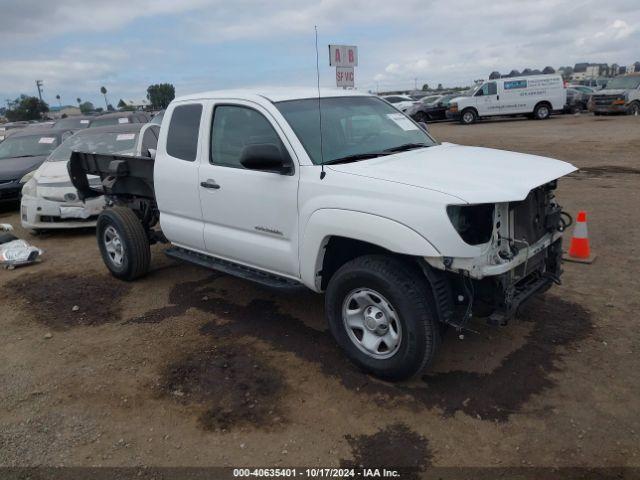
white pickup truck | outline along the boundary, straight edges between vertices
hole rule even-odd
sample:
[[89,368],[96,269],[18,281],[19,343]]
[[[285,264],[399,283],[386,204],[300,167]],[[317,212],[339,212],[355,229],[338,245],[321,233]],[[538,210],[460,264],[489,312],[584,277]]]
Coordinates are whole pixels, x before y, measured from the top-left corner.
[[[386,379],[401,379],[420,371],[435,355],[444,325],[464,328],[472,314],[487,316],[493,323],[506,323],[523,301],[559,282],[562,232],[570,221],[553,198],[558,178],[576,170],[571,164],[547,158],[503,151],[438,143],[424,128],[377,97],[352,91],[287,90],[260,92],[224,91],[185,96],[172,101],[164,117],[154,158],[74,153],[67,167],[81,199],[105,194],[108,206],[97,220],[97,240],[106,266],[114,276],[130,281],[148,272],[151,243],[168,242],[167,255],[294,292],[302,286],[325,295],[325,312],[331,332],[349,357],[363,369]],[[100,175],[102,188],[90,185],[87,175]]]

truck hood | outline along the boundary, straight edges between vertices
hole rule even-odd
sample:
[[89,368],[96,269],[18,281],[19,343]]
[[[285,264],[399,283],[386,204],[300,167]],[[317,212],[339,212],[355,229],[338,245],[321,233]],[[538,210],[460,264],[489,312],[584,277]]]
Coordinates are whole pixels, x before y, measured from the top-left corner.
[[36,169],[46,158],[46,156],[36,156],[32,157],[28,157],[6,158],[0,159],[0,180],[6,180],[15,179],[19,180],[26,174]]
[[627,91],[623,89],[604,89],[591,93],[590,95],[594,96],[607,95],[621,95],[626,93]]
[[532,189],[577,170],[574,166],[566,162],[544,157],[486,148],[462,146],[445,143],[439,145],[347,164],[332,165],[328,168],[344,173],[404,184],[440,192],[456,197],[462,201],[470,204],[507,202],[523,200]]

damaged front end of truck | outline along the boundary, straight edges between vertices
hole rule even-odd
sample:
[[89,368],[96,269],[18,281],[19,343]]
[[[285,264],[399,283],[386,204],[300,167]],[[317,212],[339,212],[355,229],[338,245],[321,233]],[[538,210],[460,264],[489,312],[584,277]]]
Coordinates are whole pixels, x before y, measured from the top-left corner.
[[472,258],[440,257],[424,258],[423,269],[434,287],[437,307],[443,321],[459,328],[463,328],[473,315],[487,317],[490,323],[504,325],[515,315],[522,304],[535,295],[544,292],[554,284],[560,284],[562,251],[562,233],[573,221],[556,201],[554,193],[558,182],[554,180],[534,189],[521,201],[467,205],[448,205],[447,212],[449,218],[457,232],[465,243],[482,247],[482,254]]

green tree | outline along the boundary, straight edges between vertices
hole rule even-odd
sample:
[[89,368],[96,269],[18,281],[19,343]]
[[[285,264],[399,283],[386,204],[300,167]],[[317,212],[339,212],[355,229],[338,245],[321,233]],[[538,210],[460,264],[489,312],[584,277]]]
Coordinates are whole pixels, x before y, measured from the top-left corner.
[[115,110],[113,106],[109,103],[107,106],[107,111],[112,112],[116,111]]
[[429,85],[425,83],[424,85],[423,83],[422,90],[425,91],[429,90]]
[[37,97],[29,96],[23,94],[14,100],[7,103],[6,116],[9,121],[37,120],[42,118],[43,114],[49,111],[49,105]]
[[439,91],[443,90],[443,86],[440,82],[437,87],[438,92]]
[[123,109],[127,106],[123,99],[120,99],[117,105],[118,109]]
[[108,104],[107,95],[107,90],[103,85],[100,89],[100,93],[104,96],[105,100],[105,105],[107,108],[108,110]]
[[147,90],[147,98],[150,102],[153,108],[158,109],[166,109],[169,104],[175,97],[175,89],[173,85],[168,83],[161,84],[150,85]]
[[79,106],[82,102],[82,101],[80,97],[79,96],[76,100]]
[[86,102],[80,103],[79,106],[80,109],[82,114],[87,114],[95,110],[94,106],[91,102],[87,101]]

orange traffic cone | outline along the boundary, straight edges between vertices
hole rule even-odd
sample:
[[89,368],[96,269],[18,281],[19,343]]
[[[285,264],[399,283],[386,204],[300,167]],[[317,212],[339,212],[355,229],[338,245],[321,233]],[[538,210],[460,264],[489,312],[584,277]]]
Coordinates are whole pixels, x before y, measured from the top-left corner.
[[570,261],[584,263],[592,263],[595,259],[595,255],[591,253],[588,235],[587,220],[585,211],[580,211],[577,216],[572,238],[568,255],[563,256],[565,260]]

